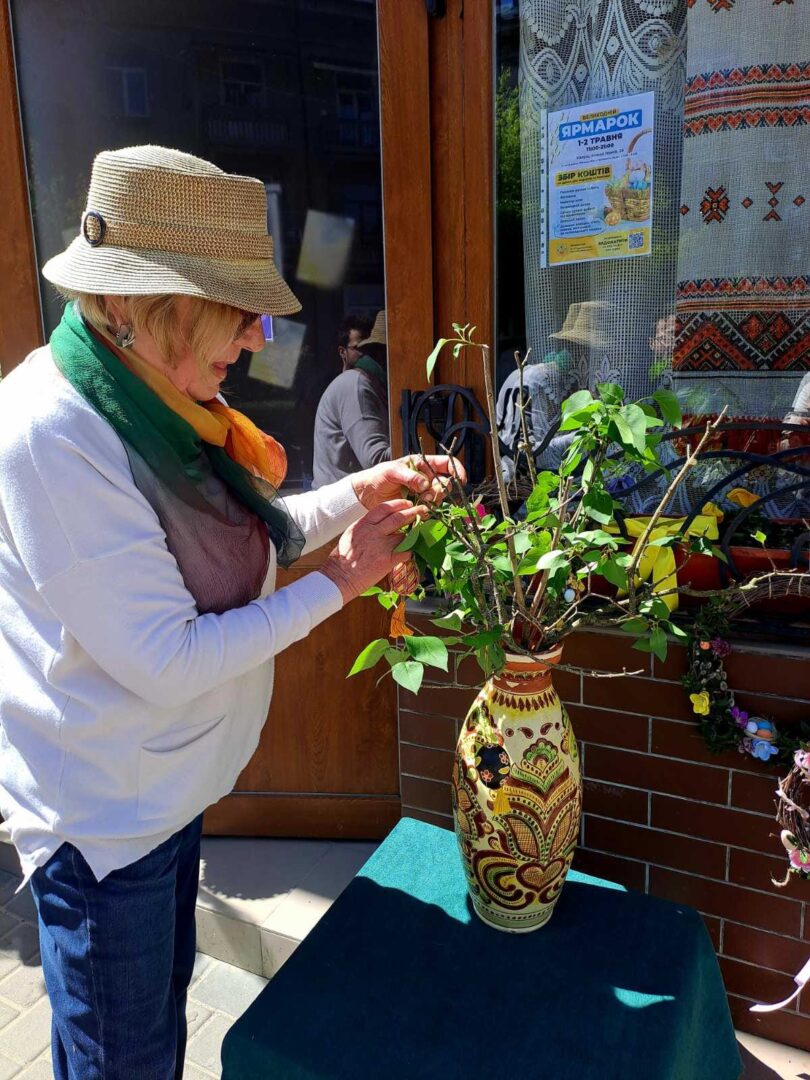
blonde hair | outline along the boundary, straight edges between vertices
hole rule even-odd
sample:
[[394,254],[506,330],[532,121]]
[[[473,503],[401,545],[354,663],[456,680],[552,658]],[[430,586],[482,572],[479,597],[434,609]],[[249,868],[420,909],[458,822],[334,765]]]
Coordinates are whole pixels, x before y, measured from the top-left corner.
[[[188,346],[202,371],[206,370],[228,345],[232,343],[243,320],[243,313],[237,308],[202,298],[187,296],[187,327],[182,326],[176,294],[115,296],[125,310],[135,336],[137,352],[137,334],[144,331],[151,336],[166,363],[174,367],[178,359],[178,345]],[[85,320],[107,338],[114,340],[117,328],[110,325],[111,316],[105,295],[69,291],[61,288],[60,292],[66,300],[72,300],[77,310]]]

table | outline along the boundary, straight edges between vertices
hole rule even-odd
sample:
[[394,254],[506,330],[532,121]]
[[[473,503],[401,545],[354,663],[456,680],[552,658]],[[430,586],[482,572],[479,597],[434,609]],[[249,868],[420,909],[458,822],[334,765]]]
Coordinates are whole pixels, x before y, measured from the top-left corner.
[[571,872],[550,923],[532,934],[512,935],[488,928],[473,914],[453,833],[407,817],[400,822],[275,977],[227,1034],[222,1047],[223,1080],[479,1080],[629,1080],[736,1080],[742,1070],[722,981],[708,933],[697,912],[582,873]]

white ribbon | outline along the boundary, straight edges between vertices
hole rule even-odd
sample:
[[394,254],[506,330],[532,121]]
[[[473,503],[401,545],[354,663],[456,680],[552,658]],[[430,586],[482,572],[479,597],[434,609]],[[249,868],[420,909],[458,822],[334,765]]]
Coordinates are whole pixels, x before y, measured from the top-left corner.
[[750,1012],[763,1013],[770,1013],[781,1009],[785,1007],[795,1000],[800,994],[805,985],[810,979],[810,959],[809,959],[802,968],[794,977],[794,981],[796,985],[797,989],[784,1000],[774,1004],[756,1004],[750,1007]]

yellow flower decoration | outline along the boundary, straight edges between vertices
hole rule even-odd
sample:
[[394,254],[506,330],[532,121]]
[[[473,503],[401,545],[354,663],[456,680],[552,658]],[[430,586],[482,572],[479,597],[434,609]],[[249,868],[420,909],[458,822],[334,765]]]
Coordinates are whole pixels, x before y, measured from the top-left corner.
[[747,507],[758,501],[758,496],[743,488],[734,488],[727,493],[726,498],[730,501],[742,507]]
[[710,711],[710,697],[707,691],[703,691],[699,693],[693,693],[689,695],[693,706],[693,711],[699,715],[708,715]]

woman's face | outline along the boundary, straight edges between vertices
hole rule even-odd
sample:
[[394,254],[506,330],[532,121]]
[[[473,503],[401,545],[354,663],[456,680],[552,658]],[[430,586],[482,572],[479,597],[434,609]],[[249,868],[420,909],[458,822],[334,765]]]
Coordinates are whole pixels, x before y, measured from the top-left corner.
[[[226,345],[204,371],[188,345],[178,350],[176,364],[172,367],[164,366],[163,371],[178,390],[197,401],[209,401],[218,394],[232,364],[234,364],[243,350],[258,352],[265,346],[265,339],[259,316],[246,313],[238,326],[233,341]],[[188,298],[180,296],[176,299],[181,325],[185,326],[189,305]]]

